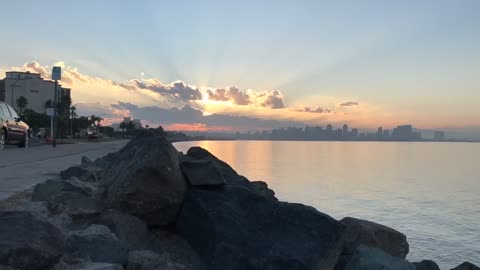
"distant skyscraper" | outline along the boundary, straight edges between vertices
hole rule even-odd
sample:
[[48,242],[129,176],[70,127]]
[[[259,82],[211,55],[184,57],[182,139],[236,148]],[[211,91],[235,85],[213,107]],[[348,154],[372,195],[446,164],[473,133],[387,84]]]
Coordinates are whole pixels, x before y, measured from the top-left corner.
[[445,140],[445,132],[441,131],[435,131],[434,134],[434,140],[438,141],[442,141]]
[[358,129],[357,128],[353,128],[351,131],[351,136],[353,137],[357,137],[358,135]]
[[349,135],[349,128],[347,124],[344,124],[343,127],[342,131],[343,137],[348,137]]

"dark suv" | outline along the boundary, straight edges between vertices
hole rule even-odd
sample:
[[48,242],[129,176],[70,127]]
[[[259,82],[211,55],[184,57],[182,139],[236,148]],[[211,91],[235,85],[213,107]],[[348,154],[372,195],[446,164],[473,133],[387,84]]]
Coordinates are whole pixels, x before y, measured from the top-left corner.
[[3,149],[6,143],[11,144],[16,144],[20,147],[28,147],[30,142],[30,130],[28,125],[24,122],[22,120],[11,106],[3,102],[0,102],[0,149]]

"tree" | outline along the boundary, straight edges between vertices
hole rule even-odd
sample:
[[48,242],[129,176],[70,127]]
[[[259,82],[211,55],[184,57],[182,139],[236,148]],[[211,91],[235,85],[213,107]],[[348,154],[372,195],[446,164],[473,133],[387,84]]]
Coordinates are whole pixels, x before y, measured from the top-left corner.
[[30,126],[31,130],[37,131],[41,128],[48,128],[49,126],[50,121],[49,116],[43,113],[38,113],[30,109],[26,109],[23,113],[26,119],[27,124]]
[[28,104],[28,100],[24,96],[20,96],[16,101],[17,107],[19,108],[19,112],[21,116],[23,114],[23,110],[25,109]]
[[47,100],[44,104],[45,109],[53,107],[53,103],[52,100]]
[[126,126],[126,125],[125,121],[122,121],[119,126],[119,128],[123,131],[121,132],[125,132]]

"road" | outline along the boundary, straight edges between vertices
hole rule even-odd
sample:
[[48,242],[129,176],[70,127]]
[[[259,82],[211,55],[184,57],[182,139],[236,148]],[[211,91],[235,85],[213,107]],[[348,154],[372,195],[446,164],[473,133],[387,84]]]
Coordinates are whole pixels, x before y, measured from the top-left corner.
[[24,148],[9,147],[0,151],[0,201],[17,192],[30,188],[36,184],[58,176],[59,172],[73,165],[79,164],[83,155],[93,159],[97,158],[118,150],[124,146],[128,141],[123,140],[118,141],[95,143],[83,143],[59,145],[55,148],[47,145],[24,149]]

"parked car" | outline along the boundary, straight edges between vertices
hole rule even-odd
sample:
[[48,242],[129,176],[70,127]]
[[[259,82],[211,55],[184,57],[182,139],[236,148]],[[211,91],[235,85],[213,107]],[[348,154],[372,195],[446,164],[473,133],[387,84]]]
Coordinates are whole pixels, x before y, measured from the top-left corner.
[[30,143],[30,129],[28,125],[24,122],[24,118],[19,116],[15,110],[9,105],[3,102],[0,102],[0,149],[4,148],[5,144],[16,144],[20,147],[29,147]]

